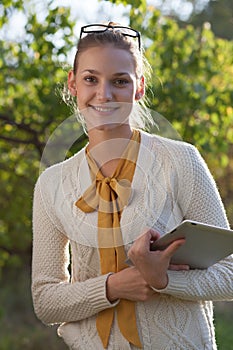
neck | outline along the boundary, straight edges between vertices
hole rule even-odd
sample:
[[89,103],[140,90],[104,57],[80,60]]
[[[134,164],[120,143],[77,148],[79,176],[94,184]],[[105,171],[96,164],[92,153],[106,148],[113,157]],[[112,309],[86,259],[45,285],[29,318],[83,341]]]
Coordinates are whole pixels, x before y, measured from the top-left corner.
[[127,144],[132,135],[132,131],[131,127],[127,124],[128,125],[122,125],[118,127],[112,128],[114,129],[101,130],[93,128],[92,130],[88,131],[89,144],[88,146],[89,150],[90,150],[98,145],[98,144],[103,143],[102,147],[107,147],[108,142],[104,144],[106,141],[111,141],[114,146],[114,142],[120,139],[124,145],[124,140]]
[[98,165],[103,171],[103,166],[110,167],[109,171],[107,170],[108,174],[112,172],[112,168],[114,168],[121,157],[132,135],[132,131],[129,125],[125,125],[118,128],[103,130],[93,129],[88,132],[89,140],[88,148],[91,154],[91,155]]

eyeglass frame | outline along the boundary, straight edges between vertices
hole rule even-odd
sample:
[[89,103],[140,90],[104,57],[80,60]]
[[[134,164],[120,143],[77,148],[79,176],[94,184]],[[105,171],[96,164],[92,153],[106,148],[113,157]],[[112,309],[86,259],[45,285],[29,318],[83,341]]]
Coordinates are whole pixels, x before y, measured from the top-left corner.
[[[139,39],[138,40],[138,47],[140,52],[141,50],[141,36],[140,32],[136,30],[126,26],[113,25],[107,24],[109,25],[101,24],[90,24],[81,27],[79,40],[83,38],[82,37],[83,33],[87,34],[98,33],[103,33],[109,29],[109,28],[114,30],[115,29],[127,29],[132,31],[136,34],[134,35],[136,36],[121,32],[120,33],[124,36],[126,36]],[[96,30],[85,32],[85,29],[91,27],[95,27],[93,26],[97,26],[105,28],[104,30]]]

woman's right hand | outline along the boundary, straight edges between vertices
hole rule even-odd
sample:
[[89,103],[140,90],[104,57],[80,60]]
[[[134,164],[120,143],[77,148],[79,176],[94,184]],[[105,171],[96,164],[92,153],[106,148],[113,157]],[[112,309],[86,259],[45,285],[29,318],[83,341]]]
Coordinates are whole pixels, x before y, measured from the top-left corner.
[[130,267],[118,272],[108,276],[107,283],[107,297],[110,302],[114,302],[118,299],[126,299],[134,301],[145,301],[151,299],[157,292],[153,291],[143,278],[142,276],[136,267]]

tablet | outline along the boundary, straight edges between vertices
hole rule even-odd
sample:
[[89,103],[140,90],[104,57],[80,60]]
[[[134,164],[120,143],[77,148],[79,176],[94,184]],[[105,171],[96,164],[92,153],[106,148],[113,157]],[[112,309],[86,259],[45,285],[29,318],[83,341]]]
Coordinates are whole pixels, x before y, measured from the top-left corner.
[[190,268],[205,269],[231,254],[233,253],[233,230],[226,229],[194,221],[184,220],[180,225],[151,244],[151,250],[162,250],[175,240],[181,238],[185,238],[185,243],[176,252],[171,259],[171,263],[176,264],[188,264]]

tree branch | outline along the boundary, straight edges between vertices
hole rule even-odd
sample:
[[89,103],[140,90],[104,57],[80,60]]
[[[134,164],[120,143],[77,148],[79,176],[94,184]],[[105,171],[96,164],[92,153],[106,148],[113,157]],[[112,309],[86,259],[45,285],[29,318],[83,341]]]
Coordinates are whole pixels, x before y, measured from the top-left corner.
[[9,116],[1,114],[0,115],[0,119],[8,123],[8,124],[16,126],[18,128],[30,133],[34,135],[36,135],[39,133],[36,130],[32,129],[29,125],[22,122],[23,123],[18,123],[14,120],[12,120]]
[[35,144],[34,141],[35,140],[23,140],[18,138],[14,138],[1,135],[0,134],[0,139],[3,140],[14,143],[23,144]]
[[18,123],[14,120],[11,119],[8,115],[4,114],[0,114],[0,120],[14,126],[20,130],[22,130],[31,135],[31,136],[28,140],[24,140],[16,137],[12,137],[1,135],[0,134],[0,139],[10,142],[20,144],[25,144],[29,145],[31,144],[35,146],[38,151],[40,156],[42,155],[45,144],[45,142],[40,142],[38,137],[41,133],[31,128],[28,124],[23,123]]

